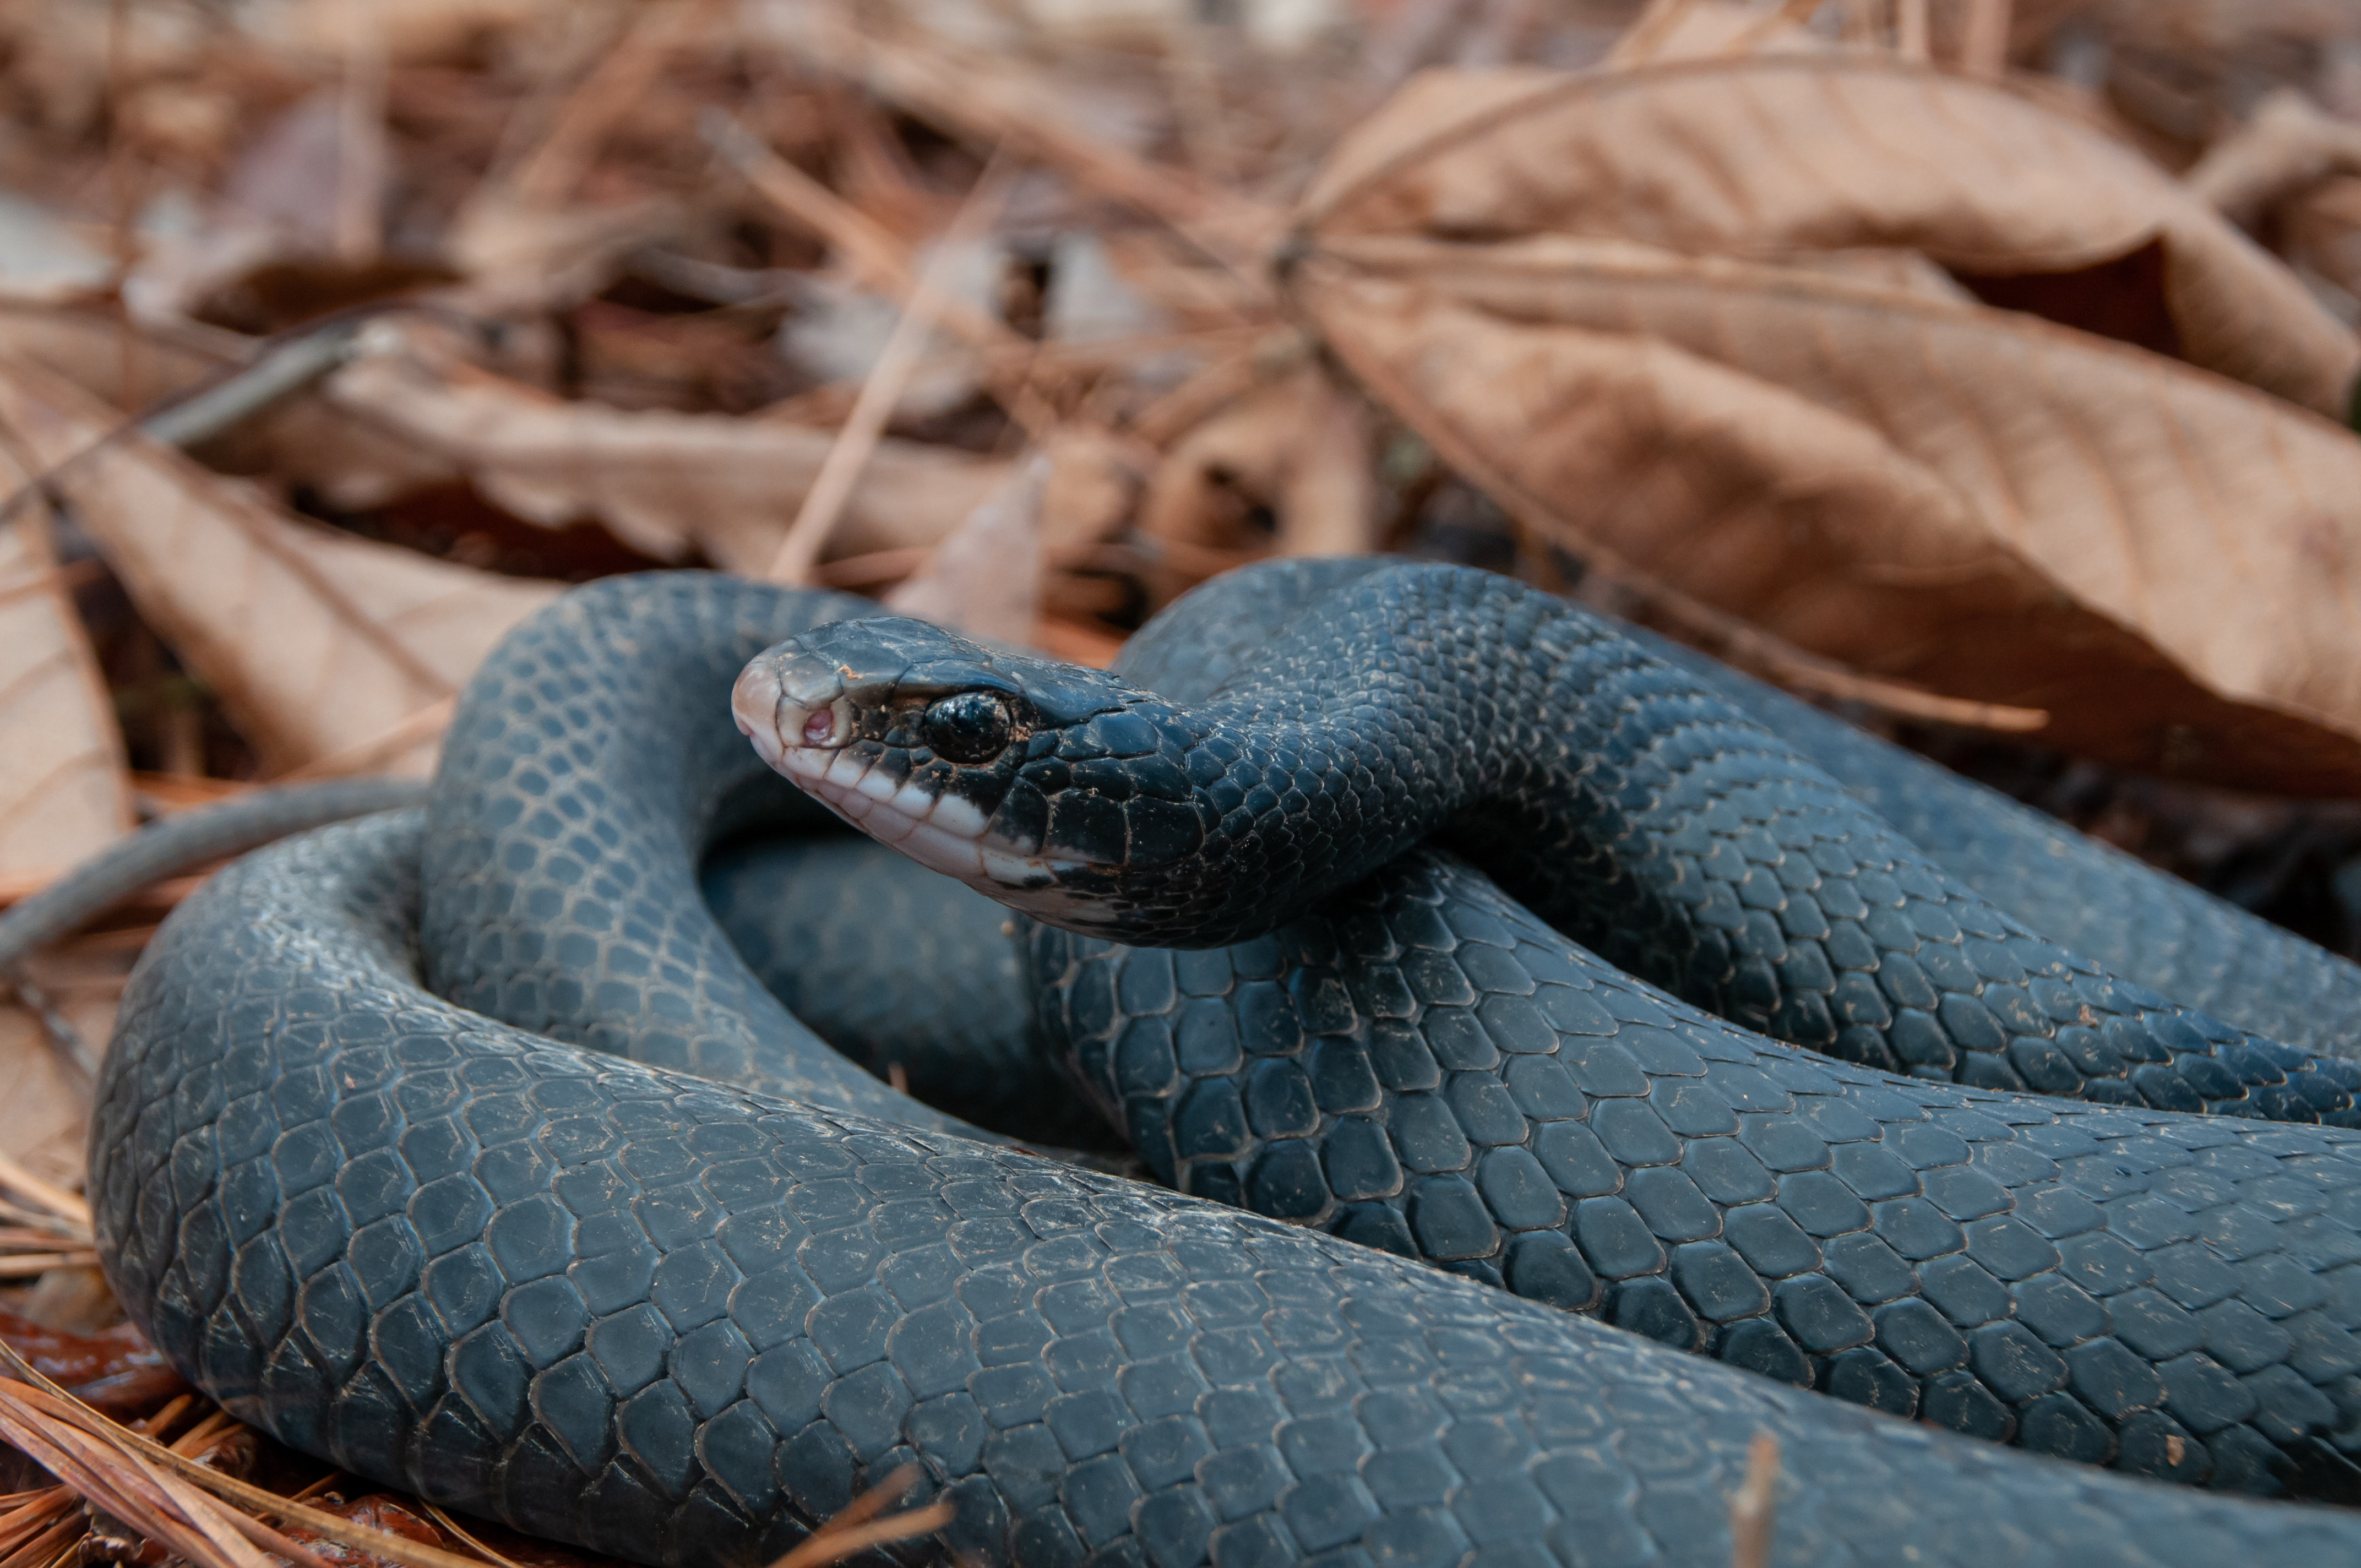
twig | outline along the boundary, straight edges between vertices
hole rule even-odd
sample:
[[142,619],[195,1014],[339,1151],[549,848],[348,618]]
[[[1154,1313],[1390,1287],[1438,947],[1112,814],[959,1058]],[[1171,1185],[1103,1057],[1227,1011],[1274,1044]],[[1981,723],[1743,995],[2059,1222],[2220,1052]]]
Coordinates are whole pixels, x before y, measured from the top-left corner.
[[571,194],[613,125],[642,104],[674,53],[692,37],[696,28],[719,9],[718,0],[664,0],[642,8],[635,23],[569,93],[547,137],[522,159],[506,183],[516,199],[533,207],[556,207]]
[[1751,53],[1782,27],[1805,25],[1825,0],[1779,0],[1776,4],[1741,30],[1720,51],[1725,57],[1737,57]]
[[144,356],[139,336],[122,301],[121,291],[138,256],[139,244],[137,227],[138,192],[126,115],[129,102],[130,0],[109,0],[104,65],[108,122],[106,168],[110,203],[110,244],[115,295],[118,394],[125,407],[137,407],[144,396]]
[[869,1547],[931,1532],[950,1521],[956,1510],[949,1498],[941,1498],[923,1508],[881,1519],[875,1517],[906,1493],[920,1474],[916,1464],[904,1464],[853,1499],[817,1529],[812,1535],[774,1563],[770,1568],[824,1568]]
[[90,1228],[76,1219],[57,1213],[32,1210],[0,1200],[0,1219],[12,1224],[45,1233],[53,1238],[52,1245],[66,1244],[90,1245],[92,1238]]
[[[482,1568],[476,1560],[364,1527],[223,1474],[121,1426],[81,1402],[38,1370],[12,1347],[0,1340],[0,1361],[14,1368],[28,1394],[45,1403],[50,1413],[87,1431],[104,1434],[133,1454],[170,1470],[177,1476],[245,1508],[293,1523],[314,1535],[410,1568]],[[291,1541],[282,1553],[318,1562],[315,1556]]]
[[272,783],[290,783],[340,777],[375,771],[390,761],[421,744],[435,740],[446,729],[456,710],[456,696],[446,696],[409,714],[379,734],[274,776]]
[[1930,59],[1929,0],[1895,0],[1895,51],[1904,60],[1924,63]]
[[60,1267],[92,1267],[97,1266],[99,1259],[96,1251],[0,1255],[0,1278],[16,1278],[34,1277]]
[[1237,178],[1236,154],[1224,112],[1219,74],[1212,56],[1212,41],[1207,29],[1192,20],[1181,19],[1172,24],[1167,35],[1166,64],[1177,118],[1190,159],[1201,176],[1219,187],[1234,186]]
[[5,984],[33,1014],[42,1032],[56,1051],[88,1080],[94,1082],[100,1069],[100,1061],[81,1031],[64,1014],[45,988],[27,979],[20,971],[0,971],[0,984]]
[[357,267],[375,259],[382,247],[382,211],[386,161],[387,63],[378,0],[344,0],[346,36],[337,146],[338,162],[333,235],[336,255],[346,265]]
[[1371,106],[1393,92],[1411,73],[1431,60],[1444,36],[1460,18],[1466,0],[1407,0],[1392,9],[1362,52],[1367,72],[1363,95]]
[[259,345],[252,360],[229,367],[206,383],[163,400],[144,412],[124,421],[78,451],[38,471],[26,465],[27,478],[0,500],[0,521],[5,521],[74,467],[137,433],[175,447],[185,447],[223,433],[323,377],[359,353],[377,351],[379,341],[367,330],[383,313],[382,307],[370,306],[305,326]]
[[174,399],[135,421],[139,432],[165,444],[185,448],[220,434],[366,353],[378,352],[383,341],[370,335],[371,320],[349,318],[265,345],[254,360],[222,380]]
[[[187,1487],[159,1473],[127,1444],[147,1442],[109,1421],[117,1441],[105,1443],[79,1423],[47,1419],[36,1401],[40,1387],[0,1382],[0,1433],[98,1508],[198,1563],[229,1563],[237,1568],[266,1568],[260,1555],[223,1516],[223,1511],[191,1495]],[[326,1568],[315,1555],[297,1546],[287,1554],[310,1568]],[[30,1368],[11,1347],[0,1346],[10,1361]]]
[[[699,115],[699,133],[730,167],[784,214],[808,229],[844,257],[863,286],[907,307],[921,281],[908,247],[873,219],[776,154],[726,111],[711,107]],[[1033,346],[1005,324],[961,300],[946,299],[937,306],[941,324],[976,347],[986,350]]]
[[2012,19],[2012,0],[1968,0],[1960,49],[1960,68],[1964,75],[1988,81],[2000,81],[2006,70]]
[[921,1509],[893,1516],[860,1527],[813,1537],[778,1561],[774,1568],[827,1568],[873,1546],[893,1542],[933,1532],[952,1521],[957,1511],[950,1499],[943,1498]]
[[93,558],[81,560],[60,567],[40,569],[0,586],[0,606],[5,606],[17,599],[45,593],[70,593],[81,587],[96,584],[105,578],[108,570],[102,561]]
[[1776,1503],[1775,1492],[1780,1468],[1779,1443],[1770,1433],[1759,1431],[1752,1441],[1744,1481],[1730,1497],[1731,1568],[1768,1568]]
[[995,220],[1008,192],[1000,155],[996,153],[945,236],[883,348],[764,576],[772,582],[805,584],[877,444],[923,351],[948,283],[950,263],[960,247]]
[[85,1234],[93,1222],[90,1207],[83,1199],[35,1177],[11,1157],[0,1153],[0,1187],[5,1187],[84,1227]]
[[160,1409],[148,1417],[127,1423],[129,1429],[152,1438],[158,1438],[194,1404],[197,1395],[184,1393],[174,1398]]
[[[720,158],[785,214],[803,225],[850,260],[860,285],[895,302],[909,315],[922,281],[907,247],[865,214],[775,154],[725,111],[711,108],[699,117],[700,132]],[[955,297],[938,294],[935,322],[982,356],[981,381],[1012,420],[1038,443],[1057,425],[1056,415],[1032,389],[1029,378],[1042,345],[1022,336],[988,313]]]
[[520,1564],[485,1544],[463,1527],[446,1511],[434,1504],[424,1504],[425,1510],[440,1527],[499,1568],[521,1568]]
[[1650,0],[1638,17],[1624,30],[1601,63],[1608,70],[1629,70],[1645,63],[1671,37],[1693,5],[1696,0]]
[[926,120],[985,147],[1013,149],[1058,169],[1091,192],[1159,219],[1202,252],[1245,275],[1260,279],[1259,249],[1282,222],[1279,213],[1236,196],[1214,192],[1076,126],[1056,111],[1054,94],[1023,94],[950,59],[912,29],[890,41],[863,32],[840,5],[814,5],[803,18],[807,56]]

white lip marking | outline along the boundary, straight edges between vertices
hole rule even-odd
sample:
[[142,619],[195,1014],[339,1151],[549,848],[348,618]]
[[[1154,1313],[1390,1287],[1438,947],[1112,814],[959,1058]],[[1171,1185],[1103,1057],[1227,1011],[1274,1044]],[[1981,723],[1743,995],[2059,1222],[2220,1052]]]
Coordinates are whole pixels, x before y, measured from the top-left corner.
[[1046,868],[1041,861],[987,849],[981,851],[983,873],[996,884],[1008,887],[1020,887],[1046,873]]
[[899,846],[919,824],[914,819],[886,805],[879,805],[862,823],[863,830],[879,842],[891,846]]
[[927,823],[914,823],[908,835],[897,845],[904,852],[926,866],[969,882],[983,876],[982,850],[972,839],[953,837]]
[[973,803],[962,797],[946,793],[933,799],[928,817],[932,825],[948,833],[972,840],[980,840],[985,833],[989,819]]
[[774,765],[844,820],[929,869],[976,886],[1020,909],[1055,911],[1071,902],[1053,882],[1061,875],[1086,868],[1086,862],[1025,856],[985,846],[990,818],[971,801],[950,793],[931,794],[915,782],[894,785],[873,763],[841,750],[791,746]]

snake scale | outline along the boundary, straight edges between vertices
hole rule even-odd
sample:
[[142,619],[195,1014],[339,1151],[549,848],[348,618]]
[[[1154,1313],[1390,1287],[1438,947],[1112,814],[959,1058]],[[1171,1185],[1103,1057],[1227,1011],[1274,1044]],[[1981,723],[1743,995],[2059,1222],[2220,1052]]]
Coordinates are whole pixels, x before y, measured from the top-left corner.
[[[2315,1563],[2361,1552],[2353,1459],[2361,1440],[2361,1147],[2342,1026],[2361,990],[2349,968],[1822,718],[1508,581],[1455,568],[1346,565],[1248,571],[1199,591],[1140,635],[1112,676],[983,649],[852,601],[681,573],[592,584],[519,628],[464,694],[431,805],[309,833],[239,861],[181,905],[135,972],[98,1091],[90,1183],[106,1271],[134,1319],[202,1387],[286,1442],[439,1503],[653,1565],[760,1563],[904,1462],[955,1507],[950,1548],[991,1564],[1724,1563],[1730,1495],[1758,1431],[1781,1442],[1774,1562]],[[915,871],[810,876],[942,922],[941,960],[992,970],[929,978],[917,937],[868,969],[750,905],[793,902],[807,860],[746,857],[705,878],[768,990],[697,896],[706,852],[755,825],[816,817],[723,720],[732,691],[757,746],[865,828],[1028,911],[1016,975],[992,905]],[[1027,983],[1041,1046],[1167,1187],[1013,1142],[1082,1143],[1022,1033],[983,1018]],[[1996,892],[2030,867],[2052,872],[2026,907],[2066,916],[2037,934]],[[1927,836],[1915,845],[1805,754]],[[894,1058],[898,1036],[932,1030],[946,1047]],[[890,1058],[934,1106],[879,1081]],[[2089,928],[2108,967],[2063,944]]]

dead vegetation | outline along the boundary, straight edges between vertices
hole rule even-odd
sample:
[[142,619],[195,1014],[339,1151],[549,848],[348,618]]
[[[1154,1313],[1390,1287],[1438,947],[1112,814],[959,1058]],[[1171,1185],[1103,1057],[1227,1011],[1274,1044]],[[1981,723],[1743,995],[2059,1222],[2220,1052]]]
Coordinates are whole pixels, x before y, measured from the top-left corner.
[[[1266,554],[1400,550],[1510,571],[1649,621],[1912,740],[2336,946],[2361,926],[2361,446],[2351,429],[2361,317],[2361,16],[2334,0],[6,0],[0,15],[0,902],[21,896],[138,822],[269,780],[430,767],[456,692],[495,639],[570,580],[690,565],[860,589],[900,609],[1093,662],[1192,583]],[[77,1188],[87,1074],[129,963],[181,883],[27,966],[0,1011],[0,1281],[26,1281],[1,1321],[1,1568],[113,1561],[567,1564],[568,1555],[357,1488],[238,1427],[114,1327]],[[889,1482],[840,1519],[809,1561],[933,1527]]]

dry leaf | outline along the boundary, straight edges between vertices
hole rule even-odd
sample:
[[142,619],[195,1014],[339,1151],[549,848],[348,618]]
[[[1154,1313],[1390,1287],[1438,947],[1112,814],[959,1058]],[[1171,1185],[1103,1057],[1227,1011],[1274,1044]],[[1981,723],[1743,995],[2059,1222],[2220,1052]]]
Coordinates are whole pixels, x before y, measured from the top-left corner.
[[[33,308],[7,302],[0,305],[0,355],[53,370],[116,409],[148,403],[192,388],[235,361],[160,339],[152,333],[128,326],[112,315],[86,310]],[[126,374],[137,383],[126,388]]]
[[2361,302],[2361,177],[2346,176],[2329,179],[2289,203],[2279,214],[2289,256],[2356,300]]
[[[548,527],[595,519],[625,543],[657,559],[678,560],[694,547],[725,569],[757,576],[766,567],[835,439],[831,432],[770,421],[661,411],[627,411],[598,404],[559,401],[514,382],[455,368],[437,374],[414,361],[390,356],[350,365],[325,389],[335,405],[449,464],[508,511]],[[974,510],[1005,475],[1007,465],[917,444],[886,440],[870,460],[830,543],[838,556],[932,545]]]
[[[88,1080],[51,1043],[40,1020],[30,1008],[12,1002],[0,1007],[0,1146],[37,1176],[57,1183],[78,1187],[83,1169]],[[85,1042],[102,1046],[111,1036],[116,1006],[114,995],[92,992],[57,998],[60,1012]]]
[[1050,472],[1049,458],[1037,455],[1016,466],[1009,477],[962,522],[943,538],[916,572],[885,597],[884,605],[894,613],[924,619],[983,638],[1020,644],[1027,641],[1038,617],[1042,550],[1042,511]]
[[[271,474],[291,486],[312,488],[331,506],[363,510],[406,493],[456,480],[456,469],[411,443],[347,415],[309,391],[275,404],[224,433],[194,444],[209,468],[235,474]],[[128,417],[234,371],[253,343],[227,331],[182,329],[206,345],[202,349],[155,330],[131,329],[116,319],[85,311],[22,309],[0,304],[0,358],[23,361],[53,372]]]
[[[49,546],[45,511],[36,504],[19,508],[15,521],[0,525],[0,873],[55,870],[93,852],[134,825],[122,740],[103,678]],[[13,491],[27,477],[12,465],[0,464],[0,488]]]
[[1051,563],[1071,564],[1114,535],[1128,521],[1140,488],[1139,445],[1092,426],[1069,423],[1052,433],[1042,444],[1050,463],[1040,507],[1040,537],[1043,550]]
[[2361,171],[2361,127],[2328,117],[2300,93],[2282,89],[2267,97],[2246,125],[2213,146],[2186,177],[2190,188],[2232,218],[2251,227],[2269,209],[2333,176]]
[[[56,872],[95,852],[135,825],[123,744],[104,683],[49,543],[47,510],[37,501],[18,506],[13,521],[0,526],[0,872]],[[47,1179],[72,1179],[81,1172],[87,1081],[51,1044],[39,1015],[12,997],[0,1010],[0,1145]],[[86,1041],[104,1041],[112,1030],[115,1004],[111,990],[45,997]],[[0,488],[13,492],[26,477],[17,463],[0,463]]]
[[634,250],[672,238],[684,224],[684,209],[675,201],[655,197],[602,208],[555,207],[528,203],[503,188],[489,188],[468,203],[455,220],[445,247],[452,262],[468,278],[464,302],[487,315],[570,307],[611,284],[624,259]]
[[341,756],[359,766],[423,771],[433,757],[432,731],[384,757],[368,754],[371,745],[449,699],[500,635],[556,591],[555,585],[510,579],[305,525],[137,434],[97,444],[116,423],[110,412],[64,380],[25,364],[0,362],[0,425],[25,461],[51,471],[51,483],[97,543],[148,622],[208,682],[273,773]]
[[1368,432],[1360,405],[1309,364],[1230,402],[1179,440],[1150,480],[1140,508],[1140,531],[1162,547],[1161,557],[1146,575],[1151,600],[1161,605],[1215,570],[1262,554],[1360,554],[1376,548],[1376,506]]
[[[372,0],[370,11],[388,57],[400,61],[423,61],[458,57],[529,26],[545,7],[545,0]],[[346,46],[353,9],[348,0],[287,0],[283,5],[258,8],[247,20],[260,33],[257,44],[308,52],[324,60],[338,60]]]
[[2352,795],[2361,784],[2361,667],[2348,655],[2361,615],[2361,442],[2319,418],[2171,361],[2027,318],[1743,263],[1695,260],[1638,247],[1557,240],[1480,248],[1364,239],[1300,267],[1296,294],[1354,375],[1513,512],[1808,651],[1960,697],[2051,711],[2048,740],[2128,765],[2291,791]]
[[1312,245],[1380,234],[1488,242],[1552,235],[1627,238],[1686,254],[1775,258],[1791,253],[1899,247],[1920,250],[1993,302],[2158,348],[2325,413],[2343,414],[2361,347],[2283,267],[2179,182],[2110,138],[2000,88],[1864,55],[1775,57],[1672,64],[1614,74],[1433,72],[1418,78],[1341,145],[1301,206],[1298,227]]

